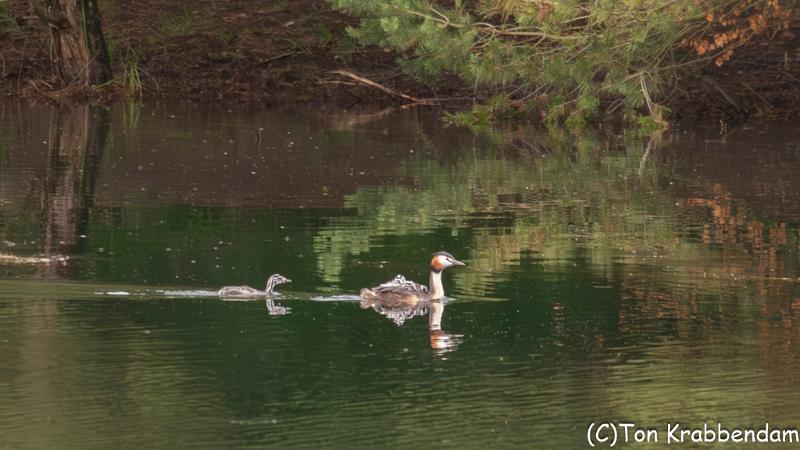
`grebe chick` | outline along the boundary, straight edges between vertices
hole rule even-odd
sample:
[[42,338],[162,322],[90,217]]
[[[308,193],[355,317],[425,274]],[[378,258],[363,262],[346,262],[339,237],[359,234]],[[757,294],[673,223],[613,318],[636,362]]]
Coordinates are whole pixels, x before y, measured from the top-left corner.
[[258,290],[248,286],[228,286],[221,288],[218,292],[218,296],[222,298],[241,299],[258,298],[275,294],[274,290],[276,286],[291,282],[291,280],[279,274],[273,274],[268,278],[264,291]]
[[466,266],[463,262],[459,261],[447,252],[441,251],[433,254],[431,263],[430,282],[429,287],[405,279],[402,275],[398,275],[392,280],[370,289],[366,288],[362,289],[360,293],[362,300],[362,307],[371,307],[377,304],[389,308],[415,305],[419,303],[443,298],[445,294],[441,278],[442,272],[445,268],[455,266]]
[[405,287],[417,290],[420,290],[424,292],[428,292],[428,287],[407,279],[401,274],[397,274],[392,280],[381,284],[377,287]]

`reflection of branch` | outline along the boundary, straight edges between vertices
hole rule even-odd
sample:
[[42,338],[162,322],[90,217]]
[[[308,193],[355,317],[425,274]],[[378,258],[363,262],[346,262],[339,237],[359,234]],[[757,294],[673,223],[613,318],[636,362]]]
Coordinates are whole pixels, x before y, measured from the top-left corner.
[[332,121],[331,126],[335,129],[351,129],[357,126],[365,125],[385,117],[395,112],[399,108],[390,107],[374,113],[368,114],[361,114],[345,115],[337,117],[338,121]]
[[416,104],[431,104],[430,100],[421,99],[397,92],[385,86],[373,81],[356,75],[350,72],[343,70],[337,70],[329,72],[331,73],[341,75],[352,79],[360,83],[380,90],[390,95],[402,98],[410,101]]
[[651,134],[647,144],[645,152],[642,156],[640,160],[638,171],[638,175],[641,177],[643,174],[645,165],[650,155],[651,151],[660,147],[663,141],[663,134],[665,130],[661,129],[656,131]]
[[49,264],[60,261],[66,261],[65,257],[58,256],[46,257],[31,257],[19,256],[7,253],[0,253],[0,264],[22,265],[35,264]]
[[651,150],[653,146],[653,139],[650,139],[647,144],[645,153],[643,155],[640,160],[638,171],[639,178],[643,175],[645,164],[650,154]]

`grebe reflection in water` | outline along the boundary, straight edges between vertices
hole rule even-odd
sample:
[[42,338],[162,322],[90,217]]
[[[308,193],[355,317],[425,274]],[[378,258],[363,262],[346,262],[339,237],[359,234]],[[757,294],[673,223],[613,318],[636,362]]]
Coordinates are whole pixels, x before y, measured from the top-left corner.
[[[408,320],[416,316],[429,315],[429,329],[430,345],[436,354],[441,356],[454,350],[463,342],[463,335],[446,334],[442,329],[442,322],[445,306],[445,300],[440,298],[433,300],[425,301],[409,304],[401,302],[397,303],[375,302],[362,299],[361,305],[362,309],[372,309],[393,321],[397,326],[401,326]],[[414,282],[406,280],[402,275],[397,275],[394,279],[380,285],[385,286],[402,285]]]
[[282,316],[291,314],[291,309],[292,308],[276,304],[274,299],[269,296],[266,300],[266,305],[269,316]]
[[439,355],[453,351],[463,342],[463,335],[457,335],[445,333],[442,329],[441,324],[445,306],[444,302],[441,299],[432,301],[429,306],[429,332],[431,348]]

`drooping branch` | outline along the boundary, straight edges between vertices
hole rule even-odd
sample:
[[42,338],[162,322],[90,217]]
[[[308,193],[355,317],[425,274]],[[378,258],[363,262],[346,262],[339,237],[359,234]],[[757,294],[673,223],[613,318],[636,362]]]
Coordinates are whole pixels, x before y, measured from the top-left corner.
[[[518,28],[506,30],[485,22],[473,23],[478,32],[497,36],[514,37],[531,37],[548,40],[557,41],[572,41],[584,39],[584,36],[574,35],[555,35],[538,31],[522,30]],[[394,8],[403,13],[427,19],[450,28],[461,29],[465,27],[465,24],[453,23],[443,14],[432,8],[430,9],[440,17],[435,17],[425,13],[408,9]]]

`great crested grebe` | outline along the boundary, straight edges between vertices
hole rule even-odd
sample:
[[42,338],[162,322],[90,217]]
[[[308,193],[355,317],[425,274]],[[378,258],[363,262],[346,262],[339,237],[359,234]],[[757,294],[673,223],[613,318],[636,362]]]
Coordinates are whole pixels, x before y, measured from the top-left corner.
[[373,307],[377,305],[390,308],[416,305],[421,302],[426,302],[443,298],[445,294],[441,278],[443,269],[453,266],[466,266],[463,262],[459,261],[447,252],[441,251],[433,254],[431,267],[429,287],[405,279],[402,275],[398,275],[392,280],[370,289],[364,288],[359,292],[362,299],[362,307]]
[[290,283],[291,280],[279,274],[273,274],[268,279],[266,283],[265,289],[261,291],[248,286],[228,286],[221,288],[218,292],[218,296],[224,298],[239,299],[258,298],[274,294],[275,287],[281,284]]

